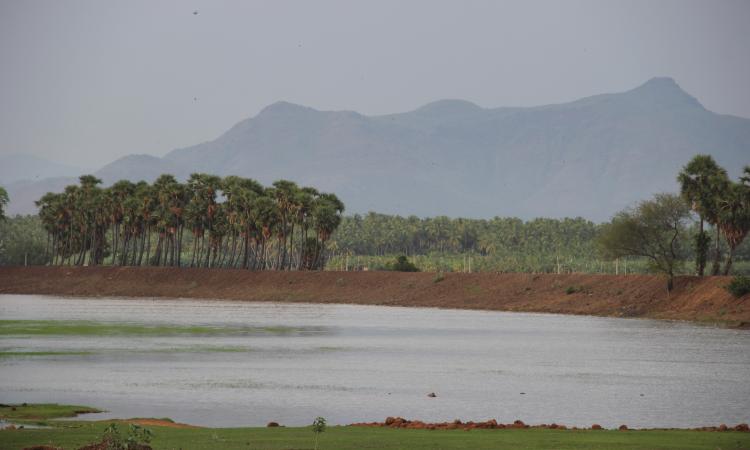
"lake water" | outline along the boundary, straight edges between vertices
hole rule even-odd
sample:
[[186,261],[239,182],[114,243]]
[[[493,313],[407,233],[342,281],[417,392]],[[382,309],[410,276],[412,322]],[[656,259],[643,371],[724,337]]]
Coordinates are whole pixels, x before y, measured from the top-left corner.
[[750,332],[665,321],[474,311],[364,306],[258,303],[209,300],[93,299],[0,295],[0,402],[49,402],[81,404],[107,409],[109,413],[87,417],[169,417],[177,421],[210,426],[261,426],[272,420],[287,425],[306,425],[319,415],[334,424],[382,420],[389,415],[429,421],[496,419],[503,422],[552,423],[580,426],[683,427],[750,422]]

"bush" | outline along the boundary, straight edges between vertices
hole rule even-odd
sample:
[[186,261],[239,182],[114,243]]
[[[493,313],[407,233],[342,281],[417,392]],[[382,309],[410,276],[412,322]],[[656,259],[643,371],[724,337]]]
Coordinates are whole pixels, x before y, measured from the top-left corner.
[[750,293],[750,277],[739,275],[733,278],[726,288],[734,297],[739,298],[749,293]]
[[387,267],[388,270],[404,272],[418,272],[419,270],[413,263],[408,260],[406,256],[400,255],[395,261],[388,264]]
[[116,423],[111,423],[104,431],[101,442],[82,447],[82,449],[89,450],[103,449],[112,450],[150,450],[153,448],[148,445],[152,437],[152,433],[149,429],[131,423],[128,428],[127,435],[123,435]]

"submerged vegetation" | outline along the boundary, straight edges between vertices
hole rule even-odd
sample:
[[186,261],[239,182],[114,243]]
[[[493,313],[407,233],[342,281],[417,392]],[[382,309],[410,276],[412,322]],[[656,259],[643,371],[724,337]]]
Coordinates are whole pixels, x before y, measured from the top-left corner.
[[[235,176],[221,177],[195,173],[184,183],[180,183],[172,175],[162,175],[153,183],[120,181],[108,188],[98,187],[102,180],[90,175],[80,176],[80,184],[68,186],[62,193],[47,193],[37,203],[42,226],[48,235],[44,255],[46,263],[56,265],[86,265],[226,267],[260,270],[307,270],[324,268],[326,258],[325,244],[340,223],[344,205],[334,194],[321,193],[313,188],[301,188],[291,181],[281,180],[266,188],[253,180]],[[186,247],[185,234],[190,234],[192,242]]]
[[292,335],[325,333],[327,329],[319,327],[299,327],[271,326],[261,327],[178,325],[157,324],[151,325],[124,323],[52,320],[0,320],[0,336],[156,336],[176,336],[183,335],[216,336],[221,335],[234,336],[257,335]]

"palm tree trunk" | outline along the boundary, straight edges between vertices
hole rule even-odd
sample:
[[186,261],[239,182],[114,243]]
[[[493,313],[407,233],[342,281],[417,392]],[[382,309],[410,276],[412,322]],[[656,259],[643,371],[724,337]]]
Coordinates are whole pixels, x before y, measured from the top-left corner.
[[716,237],[715,242],[716,240],[714,259],[712,267],[712,275],[719,275],[720,271],[720,261],[721,257],[720,246],[720,233],[719,226],[715,224],[716,232]]
[[178,229],[178,238],[177,259],[177,266],[181,268],[181,261],[182,247],[184,231],[184,226],[180,226]]
[[730,244],[730,246],[726,261],[723,275],[728,276],[730,273],[733,262],[733,254],[735,250],[736,246],[731,246]]
[[233,232],[232,236],[231,245],[231,251],[228,263],[228,266],[233,268],[235,263],[236,250],[236,246],[237,234]]
[[[699,263],[697,269],[697,273],[700,277],[704,276],[706,256],[708,245],[702,244],[699,248],[695,249],[703,254],[697,255]],[[701,242],[703,242],[704,236],[704,223],[703,216],[700,216],[700,221],[699,230]]]
[[155,258],[154,265],[156,266],[160,266],[161,262],[162,240],[162,234],[158,229],[157,231],[158,234],[157,239],[157,243],[155,248],[154,257]]
[[194,232],[193,234],[193,247],[191,260],[190,267],[194,267],[196,258],[197,250],[198,239],[196,234]]
[[113,266],[117,256],[118,238],[118,225],[116,222],[112,224],[112,239],[113,243],[112,260]]
[[249,245],[249,233],[248,234],[247,232],[243,238],[243,244],[242,265],[242,269],[248,269]]

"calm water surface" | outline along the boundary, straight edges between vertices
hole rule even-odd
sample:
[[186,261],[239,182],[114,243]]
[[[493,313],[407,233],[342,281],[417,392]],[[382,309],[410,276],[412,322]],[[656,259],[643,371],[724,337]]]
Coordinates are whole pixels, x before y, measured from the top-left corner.
[[[191,326],[213,326],[211,334],[158,332],[103,335],[68,332],[63,335],[26,335],[14,328],[0,333],[0,402],[50,402],[83,404],[103,408],[110,412],[90,417],[169,417],[182,422],[213,426],[263,425],[272,420],[288,425],[305,425],[320,415],[337,424],[380,420],[393,415],[430,421],[490,419],[587,426],[595,422],[611,428],[624,423],[634,427],[685,427],[750,421],[750,332],[707,327],[675,322],[514,313],[363,306],[257,303],[202,300],[95,299],[0,295],[0,321],[23,320],[87,321],[164,327],[173,330]],[[28,352],[79,353],[41,355]]]

